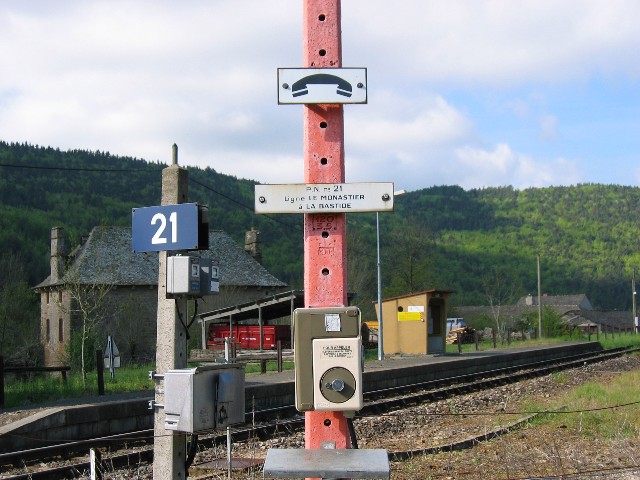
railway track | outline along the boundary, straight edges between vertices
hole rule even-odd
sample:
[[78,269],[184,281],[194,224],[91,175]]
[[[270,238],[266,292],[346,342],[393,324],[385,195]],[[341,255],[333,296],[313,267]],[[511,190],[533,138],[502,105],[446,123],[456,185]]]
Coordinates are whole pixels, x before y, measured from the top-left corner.
[[[2,475],[2,479],[47,479],[76,478],[89,470],[88,453],[90,449],[103,449],[112,453],[102,461],[105,470],[112,471],[120,468],[153,462],[153,430],[144,430],[122,435],[112,436],[0,454],[0,464],[7,473]],[[639,347],[613,349],[523,365],[432,381],[364,393],[365,404],[358,416],[375,416],[412,405],[446,399],[456,396],[518,382],[526,379],[602,361],[640,350]],[[247,412],[247,425],[233,430],[233,440],[237,443],[253,438],[266,439],[282,431],[296,432],[304,428],[304,417],[291,406],[266,410]],[[212,448],[225,442],[226,435],[213,434],[199,437],[197,445],[201,448]],[[390,452],[400,459],[403,452]]]

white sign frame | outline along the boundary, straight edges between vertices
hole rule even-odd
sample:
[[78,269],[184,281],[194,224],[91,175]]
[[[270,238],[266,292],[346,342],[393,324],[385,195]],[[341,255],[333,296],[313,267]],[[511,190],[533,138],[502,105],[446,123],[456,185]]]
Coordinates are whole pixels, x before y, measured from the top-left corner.
[[394,184],[390,182],[380,182],[378,183],[347,183],[297,184],[263,184],[255,185],[255,213],[259,214],[278,213],[344,213],[386,211],[394,211]]
[[367,104],[367,68],[278,68],[278,104]]

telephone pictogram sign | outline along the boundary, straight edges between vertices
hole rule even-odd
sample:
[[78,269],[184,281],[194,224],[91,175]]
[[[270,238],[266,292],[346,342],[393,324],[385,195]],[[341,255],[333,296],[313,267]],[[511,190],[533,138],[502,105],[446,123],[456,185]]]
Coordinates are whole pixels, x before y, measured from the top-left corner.
[[303,68],[286,69],[282,68],[278,70],[278,104],[331,104],[354,103],[367,103],[367,89],[366,68],[327,68],[323,69]]

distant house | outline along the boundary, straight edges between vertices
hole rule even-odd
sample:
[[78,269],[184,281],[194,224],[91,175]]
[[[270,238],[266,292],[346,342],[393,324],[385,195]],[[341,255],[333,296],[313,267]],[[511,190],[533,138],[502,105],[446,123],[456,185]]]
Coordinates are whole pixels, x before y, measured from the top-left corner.
[[[100,321],[99,330],[104,337],[95,348],[104,348],[107,335],[112,335],[124,360],[153,360],[156,342],[156,323],[158,268],[158,252],[134,253],[131,246],[131,229],[126,227],[95,227],[87,238],[71,252],[68,251],[67,242],[62,228],[53,228],[51,232],[51,269],[49,277],[33,289],[40,295],[41,313],[41,341],[44,348],[44,365],[59,365],[68,362],[68,347],[82,323],[82,315],[79,311],[82,302],[77,301],[78,294],[104,294],[97,309],[89,314]],[[209,231],[209,250],[190,254],[217,260],[220,268],[220,294],[198,300],[199,312],[262,298],[285,290],[287,285],[268,272],[249,252],[259,252],[257,231],[246,236],[253,243],[245,250],[223,231]]]
[[[592,310],[593,308],[590,301],[585,294],[578,294],[574,295],[557,295],[559,296],[545,295],[541,296],[541,304],[551,308],[562,316],[568,311],[577,310]],[[537,308],[538,304],[538,297],[530,294],[520,298],[516,304],[517,307],[521,307],[524,310],[529,310],[533,307]]]
[[[541,295],[541,303],[544,308],[550,308],[555,312],[567,323],[584,331],[603,331],[606,327],[608,331],[626,331],[633,327],[633,320],[630,312],[622,311],[604,311],[594,310],[592,305],[586,294],[577,294],[573,295]],[[514,305],[503,305],[499,306],[501,318],[505,321],[517,320],[527,314],[538,310],[538,297],[530,294],[520,298]],[[482,306],[457,306],[454,310],[458,316],[470,319],[483,315],[491,317],[498,307]]]

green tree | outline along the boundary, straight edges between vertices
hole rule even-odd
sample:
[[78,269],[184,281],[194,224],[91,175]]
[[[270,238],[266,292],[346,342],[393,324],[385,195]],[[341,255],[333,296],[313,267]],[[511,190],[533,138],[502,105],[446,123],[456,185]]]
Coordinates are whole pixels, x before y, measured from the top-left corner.
[[561,316],[550,307],[545,305],[543,306],[542,321],[542,326],[545,336],[550,337],[559,337],[569,333],[570,331],[570,327],[567,323],[563,321]]
[[9,253],[0,256],[0,355],[16,362],[25,363],[31,363],[39,359],[39,321],[36,295],[32,292],[27,283],[27,275],[22,260],[18,255]]

